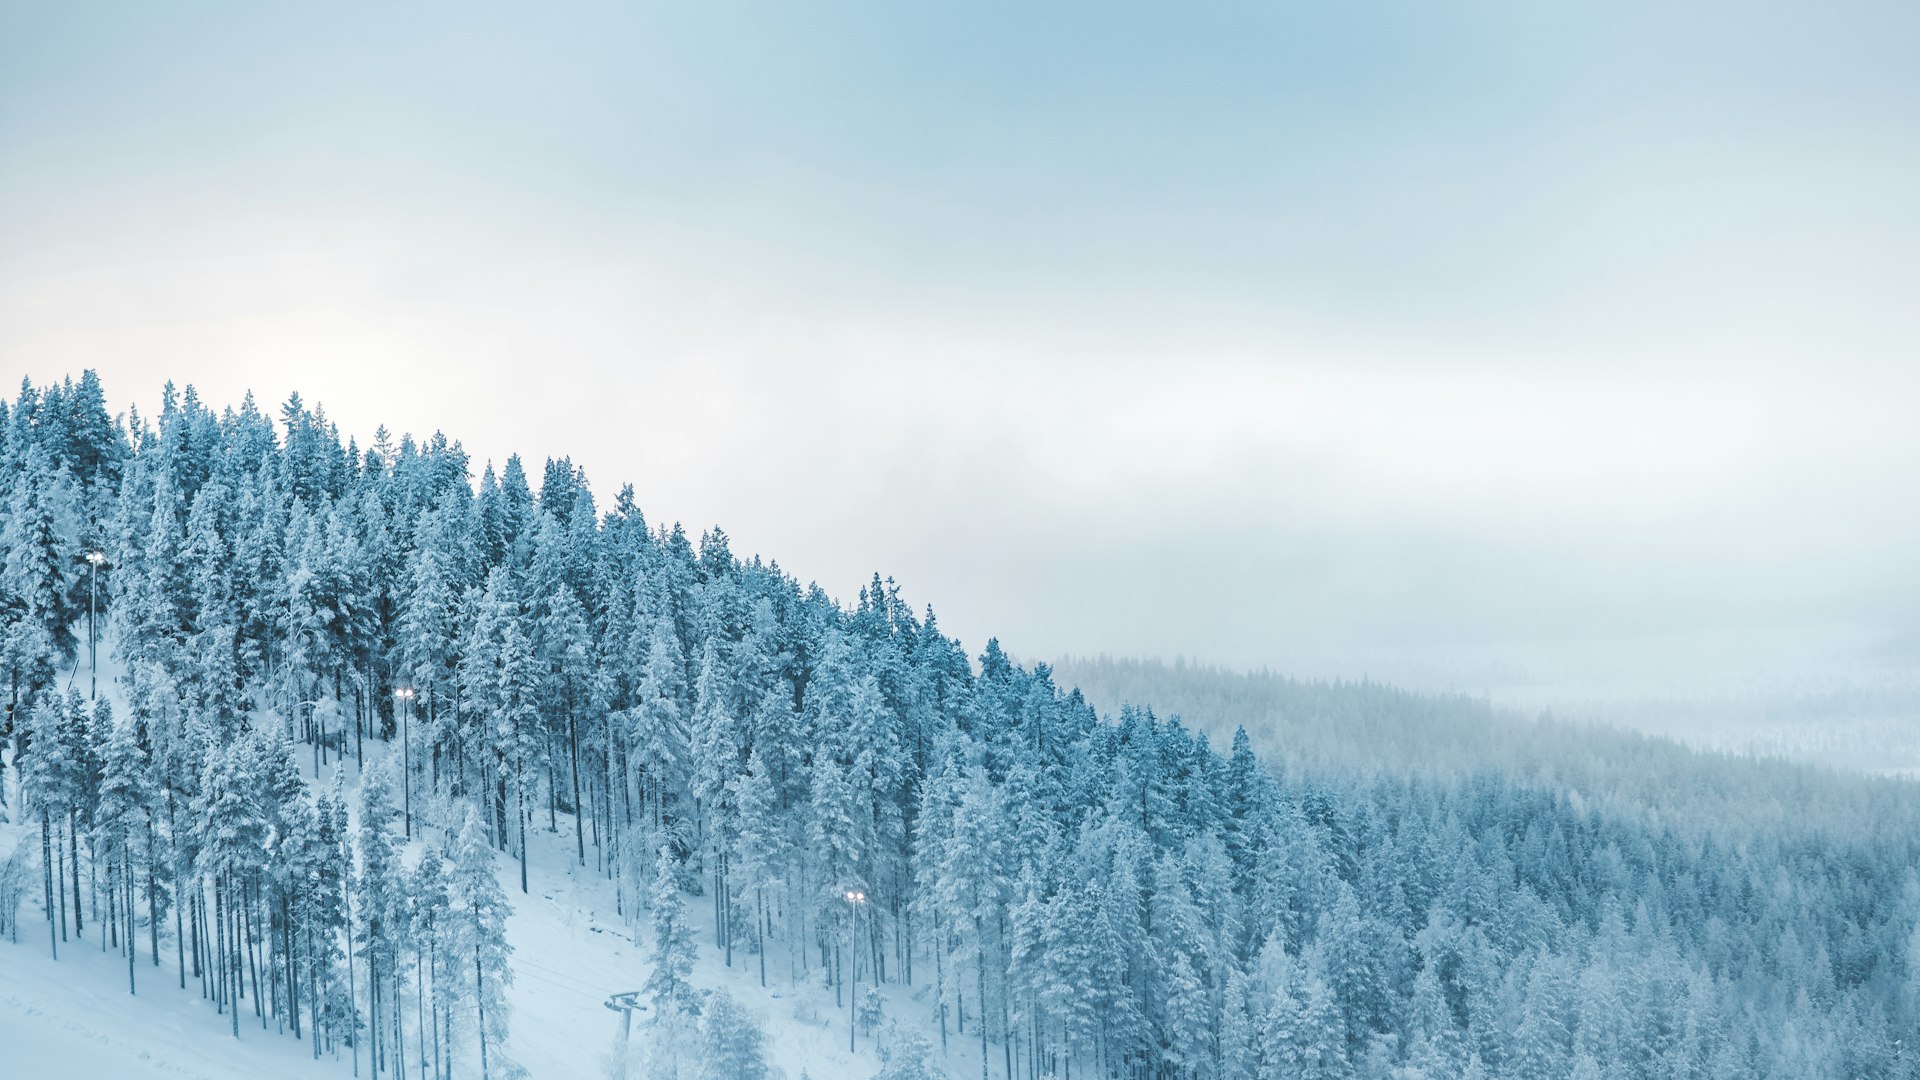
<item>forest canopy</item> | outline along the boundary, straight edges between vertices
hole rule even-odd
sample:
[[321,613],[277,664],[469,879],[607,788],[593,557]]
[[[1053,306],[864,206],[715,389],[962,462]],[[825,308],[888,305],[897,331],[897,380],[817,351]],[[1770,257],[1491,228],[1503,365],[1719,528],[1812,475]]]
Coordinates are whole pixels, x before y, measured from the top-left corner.
[[[927,986],[934,1004],[926,1042],[970,1057],[984,1077],[1767,1077],[1920,1075],[1908,1034],[1920,1023],[1920,842],[1912,785],[1693,753],[1661,740],[1519,721],[1474,704],[1363,685],[1282,686],[1292,726],[1231,730],[1223,703],[1192,691],[1172,716],[1127,701],[1156,692],[1150,678],[1094,705],[1045,664],[1018,664],[993,640],[973,656],[880,575],[846,603],[708,532],[648,523],[629,485],[603,503],[568,458],[546,460],[536,487],[519,457],[479,472],[456,441],[376,433],[364,447],[295,395],[270,416],[250,399],[219,410],[169,385],[158,416],[113,418],[90,372],[0,403],[0,577],[8,810],[39,834],[10,868],[0,910],[19,945],[81,930],[83,876],[129,965],[200,983],[231,1017],[272,1017],[319,1055],[361,1054],[431,1036],[448,1063],[480,1060],[507,1035],[505,912],[525,886],[529,831],[565,836],[577,862],[615,885],[623,916],[653,926],[647,991],[656,1023],[720,1030],[686,980],[696,921],[710,947],[768,979]],[[112,687],[87,693],[90,617],[119,674]],[[17,923],[25,888],[43,897],[46,926]],[[494,851],[520,862],[518,881],[496,881]],[[342,762],[370,763],[351,792]]]

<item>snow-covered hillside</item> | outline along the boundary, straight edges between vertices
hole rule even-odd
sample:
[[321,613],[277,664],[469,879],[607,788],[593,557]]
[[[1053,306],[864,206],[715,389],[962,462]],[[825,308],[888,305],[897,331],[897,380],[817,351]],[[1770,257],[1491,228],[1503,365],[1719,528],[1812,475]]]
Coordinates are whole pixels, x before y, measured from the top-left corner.
[[[224,1080],[353,1076],[353,1063],[344,1051],[314,1060],[310,1045],[245,1013],[237,1039],[190,975],[181,989],[169,923],[162,923],[161,964],[154,968],[141,926],[136,995],[129,995],[124,955],[101,948],[96,924],[89,924],[86,940],[62,944],[57,962],[49,956],[44,910],[37,888],[28,888],[19,915],[19,939],[0,949],[0,1076],[76,1080],[161,1077]],[[518,892],[518,862],[499,855],[496,870],[514,908],[507,925],[512,969],[510,1036],[492,1064],[494,1075],[512,1075],[516,1067],[532,1078],[621,1077],[622,1018],[605,1004],[612,995],[641,987],[649,970],[645,957],[646,912],[617,916],[611,882],[575,864],[571,817],[563,815],[558,831],[530,834],[529,892]],[[695,984],[703,990],[724,987],[752,1011],[767,1032],[769,1059],[789,1080],[872,1076],[890,1031],[858,1032],[856,1051],[848,1052],[849,1014],[820,980],[789,979],[784,963],[770,964],[764,989],[752,957],[737,953],[729,968],[713,943],[712,920],[693,902],[687,912],[699,925]],[[883,987],[887,1014],[909,1029],[925,1030],[925,996],[905,987]],[[38,832],[11,820],[0,827],[0,862],[20,844],[37,853]],[[630,1074],[638,1076],[649,1033],[641,1013],[629,1038]],[[440,829],[428,825],[413,848],[439,840]],[[476,1060],[459,1062],[455,1076],[479,1076]],[[375,742],[367,755],[369,768],[388,750]],[[346,764],[350,784],[359,771],[350,760]]]
[[[169,395],[156,423],[108,418],[97,380],[25,389],[0,426],[0,646],[8,800],[0,913],[20,941],[0,947],[7,1020],[36,1074],[168,1069],[297,1076],[317,1047],[335,1075],[592,1077],[644,1060],[646,1080],[767,1080],[767,1059],[788,1077],[925,1080],[935,1044],[950,1075],[997,1080],[1206,1080],[1263,1075],[1399,1080],[1447,1077],[1911,1075],[1920,986],[1912,869],[1920,860],[1920,786],[1696,754],[1667,742],[1454,712],[1384,689],[1285,692],[1284,727],[1236,732],[1203,696],[1191,725],[1074,686],[986,641],[975,652],[879,576],[844,603],[763,558],[736,556],[725,533],[649,525],[629,487],[603,506],[568,459],[548,460],[536,491],[518,457],[480,476],[455,441],[376,438],[365,451],[295,397],[272,419],[250,402],[217,414],[192,394]],[[646,1006],[623,1062],[608,996],[628,993]],[[98,702],[78,666],[99,621],[107,628]],[[127,939],[132,941],[139,998],[123,995]]]

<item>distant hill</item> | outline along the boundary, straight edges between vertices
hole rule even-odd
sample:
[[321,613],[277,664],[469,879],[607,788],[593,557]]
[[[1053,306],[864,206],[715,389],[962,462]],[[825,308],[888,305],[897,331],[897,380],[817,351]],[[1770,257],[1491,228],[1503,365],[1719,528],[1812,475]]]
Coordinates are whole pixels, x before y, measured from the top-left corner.
[[1788,758],[1692,748],[1672,739],[1603,723],[1529,716],[1464,694],[1419,694],[1374,681],[1300,680],[1266,670],[1246,672],[1182,660],[1068,656],[1052,664],[1056,682],[1078,688],[1102,715],[1116,715],[1124,704],[1149,707],[1162,716],[1177,717],[1221,747],[1229,744],[1236,728],[1245,727],[1256,749],[1283,768],[1321,775],[1408,775],[1458,777],[1491,770],[1653,820],[1790,827],[1920,829],[1920,788],[1903,780],[1864,779]]

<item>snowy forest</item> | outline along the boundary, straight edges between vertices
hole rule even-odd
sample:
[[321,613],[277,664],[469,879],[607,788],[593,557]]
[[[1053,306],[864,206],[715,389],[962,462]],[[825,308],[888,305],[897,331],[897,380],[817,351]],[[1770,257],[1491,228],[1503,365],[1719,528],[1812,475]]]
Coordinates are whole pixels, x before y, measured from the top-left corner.
[[[878,1041],[880,1076],[914,1078],[1559,1078],[1920,1077],[1920,812],[1911,783],[1696,752],[1647,736],[1519,721],[1474,704],[1363,685],[1294,685],[1277,708],[1293,722],[1245,728],[1201,693],[1156,713],[1147,673],[1118,701],[986,641],[974,655],[881,575],[846,601],[763,559],[735,554],[725,533],[649,523],[629,485],[600,498],[567,458],[475,466],[455,440],[374,434],[364,446],[300,400],[216,407],[169,385],[157,416],[113,415],[90,372],[0,403],[0,609],[5,611],[4,812],[18,841],[0,871],[0,983],[19,950],[107,950],[124,963],[125,992],[189,988],[227,1035],[286,1039],[345,1076],[511,1076],[510,919],[546,853],[604,884],[635,943],[632,1075],[758,1079],[795,1073],[760,1023],[777,996],[809,987],[840,1010],[835,1039]],[[694,973],[701,961],[742,972],[761,996],[709,989]]]

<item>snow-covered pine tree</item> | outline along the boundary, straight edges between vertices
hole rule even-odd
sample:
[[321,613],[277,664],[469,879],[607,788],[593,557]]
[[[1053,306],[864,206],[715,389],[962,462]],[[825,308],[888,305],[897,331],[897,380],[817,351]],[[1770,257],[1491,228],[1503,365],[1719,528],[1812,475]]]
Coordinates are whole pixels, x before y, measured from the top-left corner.
[[400,1052],[393,1045],[400,991],[401,937],[407,929],[404,871],[390,826],[397,816],[392,800],[393,766],[391,757],[382,757],[361,776],[357,847],[360,859],[354,907],[357,917],[355,933],[366,975],[364,986],[370,1061],[377,1075],[386,1059]]
[[700,816],[701,850],[710,865],[715,905],[715,928],[727,966],[731,966],[736,933],[729,923],[731,893],[728,860],[735,847],[741,823],[732,783],[741,771],[747,749],[747,729],[737,716],[734,691],[714,640],[711,636],[704,647],[694,692],[694,710],[689,732],[690,785]]
[[[416,1026],[421,1074],[441,1076],[444,1062],[443,1048],[451,1007],[458,999],[459,980],[450,965],[457,955],[450,946],[451,916],[446,863],[440,851],[429,845],[418,860],[407,891],[410,917],[405,942],[412,947],[418,978],[416,989]],[[432,1074],[426,1073],[431,1060]]]
[[146,860],[142,847],[148,835],[146,827],[153,802],[153,791],[145,752],[140,745],[136,724],[131,716],[116,720],[106,698],[94,703],[90,731],[106,733],[101,753],[101,779],[92,816],[95,855],[106,863],[109,893],[115,898],[109,909],[118,912],[122,943],[126,952],[129,993],[135,993],[136,894],[136,871]]
[[745,770],[732,779],[732,800],[737,809],[739,826],[733,838],[731,861],[740,887],[753,904],[753,923],[750,937],[758,959],[760,985],[766,986],[767,937],[771,921],[769,901],[777,897],[786,872],[788,852],[787,831],[781,819],[776,779],[757,747],[749,753]]
[[667,844],[657,848],[650,914],[647,959],[649,970],[641,990],[650,1004],[647,1059],[650,1076],[669,1078],[680,1076],[687,1058],[696,1049],[702,1003],[690,980],[697,955],[693,932],[687,924],[684,903],[677,880],[678,864]]
[[448,971],[465,984],[460,998],[477,1038],[483,1080],[490,1074],[489,1049],[506,1038],[508,1014],[504,991],[513,979],[507,961],[513,950],[506,939],[505,926],[510,906],[495,874],[493,854],[486,841],[478,811],[470,806],[453,846],[449,894],[453,902],[450,920]]
[[667,1023],[676,1017],[699,1015],[700,1003],[689,980],[697,955],[692,932],[686,921],[685,906],[677,880],[678,864],[668,846],[662,845],[656,852],[654,881],[649,914],[648,960],[649,972],[642,989],[652,1005],[655,1022]]
[[526,827],[529,810],[529,788],[538,782],[538,764],[540,753],[540,664],[519,619],[508,618],[501,633],[492,736],[495,761],[498,769],[500,802],[506,803],[510,798],[514,821],[507,831],[519,858],[520,889],[524,895],[528,890]]
[[700,1021],[700,1051],[697,1076],[700,1080],[766,1080],[770,1074],[765,1035],[757,1019],[724,988],[707,995]]

